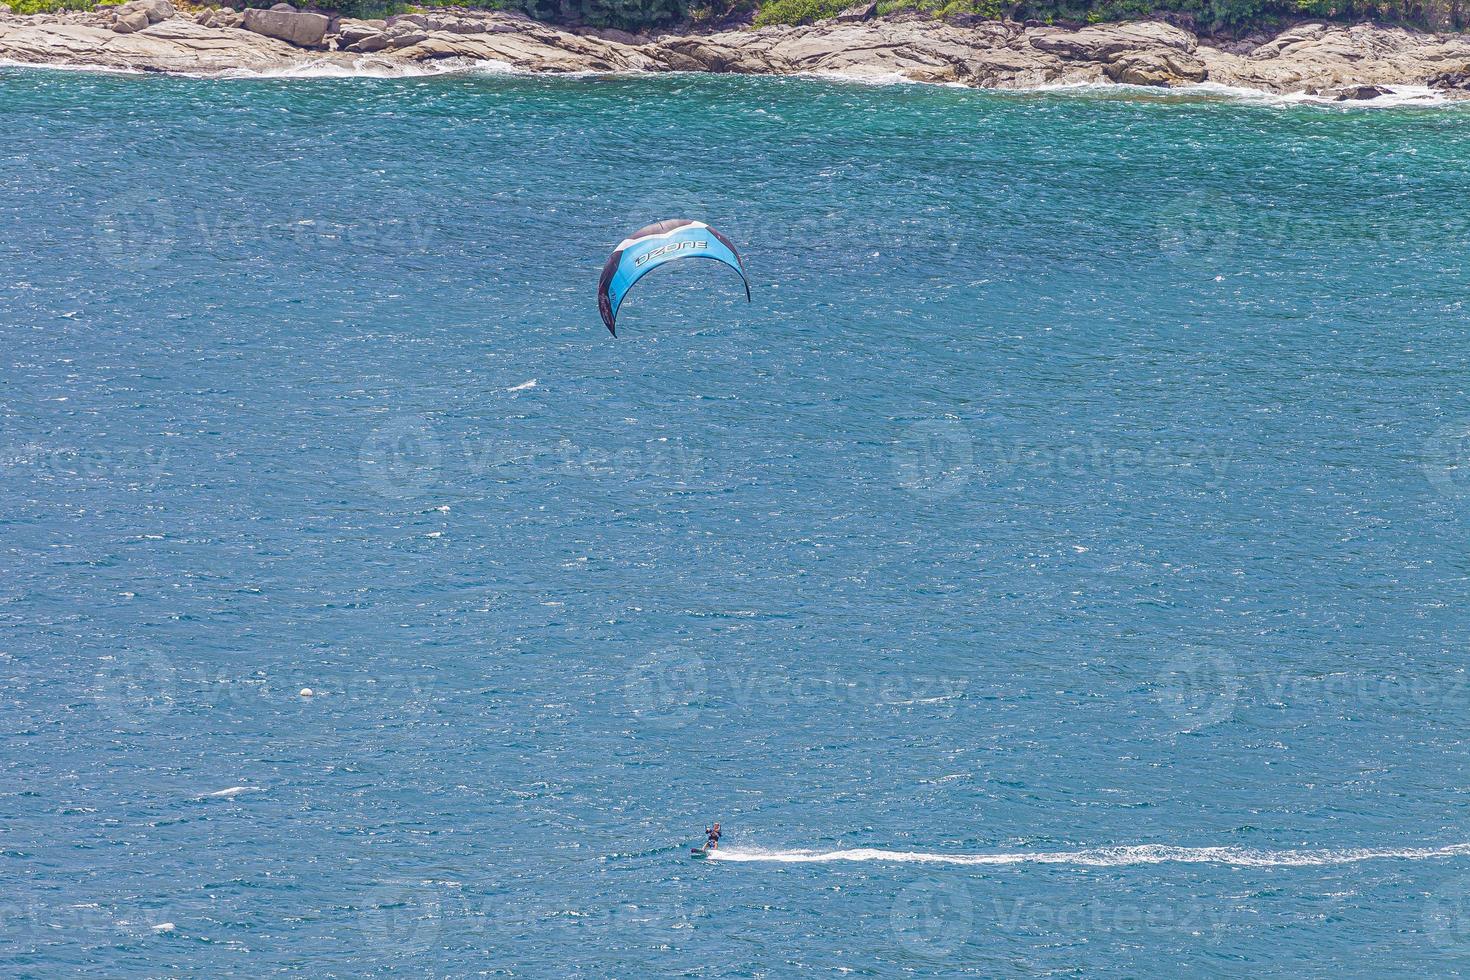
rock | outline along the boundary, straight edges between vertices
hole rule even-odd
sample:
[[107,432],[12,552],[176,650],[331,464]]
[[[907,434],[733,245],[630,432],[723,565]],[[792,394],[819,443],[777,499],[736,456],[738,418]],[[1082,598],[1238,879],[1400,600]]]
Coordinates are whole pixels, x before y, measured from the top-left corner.
[[836,15],[835,19],[840,23],[866,21],[871,20],[877,15],[877,0],[869,0],[869,2],[861,3],[845,8]]
[[[643,43],[643,39],[631,33],[613,28],[589,28],[579,32],[585,35],[628,45],[637,45]],[[485,29],[485,25],[475,25],[477,32]]]
[[[167,0],[136,0],[106,13],[71,13],[0,19],[0,60],[209,74],[232,69],[275,70],[323,62],[352,68],[365,53],[386,69],[441,58],[488,60],[535,72],[701,71],[781,74],[810,73],[877,79],[892,77],[1005,89],[1110,81],[1161,87],[1207,81],[1276,92],[1308,92],[1349,99],[1371,98],[1389,86],[1430,84],[1452,98],[1470,98],[1470,38],[1362,25],[1302,24],[1272,37],[1257,36],[1241,42],[1205,44],[1180,27],[1154,21],[1073,28],[960,18],[944,22],[927,15],[871,18],[867,3],[821,24],[732,30],[651,40],[608,30],[555,28],[512,13],[441,9],[380,20],[335,19],[294,10],[210,10],[192,19],[176,17]],[[329,31],[335,51],[321,51]]]
[[133,0],[113,8],[111,26],[115,33],[135,33],[153,24],[160,23],[176,16],[176,11],[167,0]]
[[1197,47],[1197,39],[1186,30],[1161,22],[1145,21],[1140,22],[1092,26],[1074,31],[1047,29],[1035,30],[1029,38],[1030,46],[1065,59],[1110,62],[1129,52],[1157,49],[1168,49],[1191,52]]
[[10,5],[4,3],[0,3],[0,14],[11,14],[13,11]]
[[292,12],[297,12],[297,9],[292,5],[284,2],[275,4],[271,7],[269,9],[273,11]]
[[1443,90],[1461,90],[1470,92],[1470,63],[1457,70],[1436,73],[1427,79],[1427,84],[1433,88]]
[[122,11],[141,11],[145,13],[150,24],[159,23],[177,16],[177,12],[168,0],[131,0],[131,2],[121,5],[117,10]]
[[1437,36],[1396,28],[1381,28],[1368,25],[1342,26],[1313,23],[1298,25],[1265,42],[1243,57],[1201,46],[1197,54],[1206,64],[1209,80],[1223,84],[1277,92],[1315,92],[1359,86],[1426,85],[1450,63],[1470,59],[1470,39],[1463,35]]
[[473,34],[482,32],[485,24],[476,20],[453,16],[422,16],[423,24],[416,24],[406,20],[402,22],[432,32],[443,32],[461,34]]
[[383,33],[374,33],[360,38],[343,46],[348,51],[358,53],[371,53],[388,49],[390,45],[390,37]]
[[321,46],[330,19],[320,14],[256,9],[252,8],[245,11],[242,25],[245,30],[282,40],[298,47],[313,48]]
[[410,30],[399,33],[395,33],[388,36],[388,46],[394,49],[406,48],[426,41],[429,37],[428,33],[421,30]]
[[1308,23],[1295,26],[1284,31],[1262,44],[1252,52],[1250,56],[1265,58],[1278,56],[1286,49],[1321,38],[1327,31],[1326,25],[1319,23]]
[[374,26],[369,22],[343,20],[338,27],[338,33],[339,43],[344,46],[356,43],[367,38],[382,35],[382,27]]
[[114,32],[121,34],[134,33],[151,26],[145,11],[135,9],[133,10],[120,10],[116,15],[112,28]]
[[1015,46],[1016,30],[994,22],[969,30],[924,18],[912,21],[883,20],[866,23],[843,23],[759,31],[732,31],[690,38],[668,38],[649,47],[674,69],[753,73],[774,71],[778,73],[807,72],[862,78],[904,77],[921,81],[956,82],[986,87],[1009,87],[1015,84],[1042,84],[1075,71],[1053,56]]
[[502,62],[528,71],[551,72],[594,71],[601,72],[654,71],[667,70],[667,64],[649,48],[630,46],[598,38],[582,36],[496,11],[486,19],[485,34],[461,35],[436,32],[420,43],[392,52],[392,57],[419,61],[446,58],[464,58]]
[[1111,80],[1124,84],[1148,86],[1169,86],[1180,84],[1203,82],[1207,75],[1205,65],[1198,59],[1187,53],[1165,49],[1154,49],[1148,51],[1124,54],[1103,69]]
[[1323,90],[1318,93],[1319,97],[1332,99],[1336,101],[1366,101],[1392,94],[1390,89],[1376,85],[1352,85]]
[[[38,24],[33,21],[0,24],[0,58],[31,64],[84,65],[101,68],[208,74],[237,70],[276,72],[312,61],[332,60],[332,55],[305,52],[280,40],[242,31],[222,32],[176,17],[135,33],[117,34],[107,28],[73,23]],[[343,56],[344,68],[351,65],[351,57]]]
[[210,8],[195,16],[195,22],[211,28],[219,29],[239,27],[242,17],[238,12],[224,8]]

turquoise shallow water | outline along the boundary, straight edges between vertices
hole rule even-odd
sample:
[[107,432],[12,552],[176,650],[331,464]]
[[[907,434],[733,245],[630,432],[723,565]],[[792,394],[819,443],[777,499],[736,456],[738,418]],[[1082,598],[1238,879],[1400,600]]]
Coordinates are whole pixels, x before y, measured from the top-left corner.
[[[1099,94],[1015,95],[742,78],[209,81],[10,71],[0,74],[0,846],[0,972],[10,975],[619,976],[1458,975],[1470,954],[1466,636],[1467,358],[1470,126],[1462,110],[1345,111]],[[744,248],[755,302],[715,263],[673,265],[640,283],[608,338],[593,293],[606,252],[630,230],[665,216],[705,218]],[[682,856],[711,819],[724,821],[728,860],[699,864]]]

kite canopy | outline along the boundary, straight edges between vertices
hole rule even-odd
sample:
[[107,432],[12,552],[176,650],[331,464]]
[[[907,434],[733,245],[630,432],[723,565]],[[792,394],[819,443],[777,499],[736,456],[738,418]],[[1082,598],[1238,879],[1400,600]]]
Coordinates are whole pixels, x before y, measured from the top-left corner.
[[741,259],[733,244],[724,236],[704,223],[685,219],[669,219],[646,226],[619,244],[604,266],[599,286],[598,300],[603,322],[616,337],[615,321],[620,305],[631,287],[648,272],[670,261],[688,258],[714,259],[736,270],[741,275],[749,302],[750,290]]

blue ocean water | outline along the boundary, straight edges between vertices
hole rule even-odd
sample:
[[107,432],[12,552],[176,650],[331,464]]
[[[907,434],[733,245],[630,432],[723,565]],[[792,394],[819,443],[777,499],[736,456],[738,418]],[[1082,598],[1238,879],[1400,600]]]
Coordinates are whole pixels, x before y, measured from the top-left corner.
[[[1461,975],[1470,954],[1470,678],[1466,674],[1470,417],[1465,298],[1470,291],[1469,126],[1463,109],[1357,111],[1118,93],[1002,95],[920,87],[724,77],[213,81],[4,70],[0,91],[0,972],[8,976],[371,975],[567,977]],[[675,263],[638,285],[609,338],[594,303],[605,254],[632,229],[668,216],[706,219],[743,247],[755,301],[716,263]],[[723,861],[687,860],[710,820],[724,822]]]

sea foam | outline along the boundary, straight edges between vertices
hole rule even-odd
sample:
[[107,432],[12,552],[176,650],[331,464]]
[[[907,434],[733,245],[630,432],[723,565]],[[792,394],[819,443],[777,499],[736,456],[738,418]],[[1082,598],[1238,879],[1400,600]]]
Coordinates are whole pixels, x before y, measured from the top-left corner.
[[1377,860],[1429,860],[1470,855],[1470,842],[1428,848],[1270,850],[1238,847],[1189,847],[1153,844],[1093,848],[1068,851],[965,854],[861,848],[826,851],[804,850],[768,850],[752,848],[719,849],[708,856],[713,860],[736,862],[809,863],[870,862],[975,865],[1051,864],[1084,867],[1106,867],[1171,863],[1215,864],[1248,867],[1305,867],[1349,864]]

